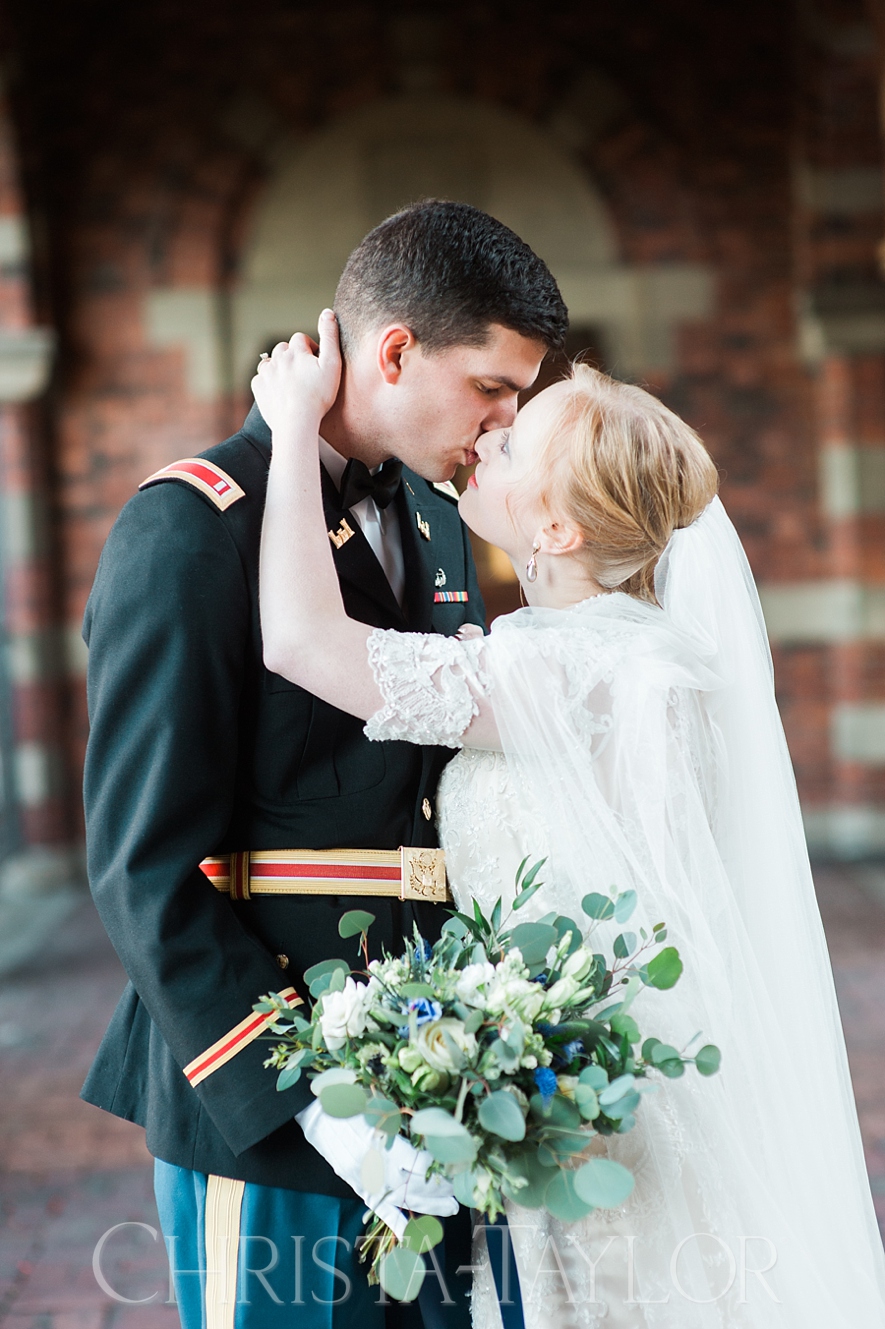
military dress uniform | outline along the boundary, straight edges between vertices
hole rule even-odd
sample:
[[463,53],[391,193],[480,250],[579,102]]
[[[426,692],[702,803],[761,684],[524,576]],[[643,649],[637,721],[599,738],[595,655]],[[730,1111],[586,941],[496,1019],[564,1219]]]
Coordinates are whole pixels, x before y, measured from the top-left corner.
[[[152,475],[121,512],[104,548],[85,616],[91,730],[85,771],[88,871],[96,906],[130,978],[81,1093],[88,1102],[143,1126],[157,1165],[157,1193],[184,1322],[216,1329],[359,1323],[365,1329],[387,1323],[467,1325],[465,1276],[439,1306],[439,1279],[427,1277],[419,1308],[379,1303],[352,1251],[365,1207],[304,1138],[293,1116],[313,1100],[306,1080],[277,1093],[275,1072],[261,1065],[268,1054],[266,1019],[252,1011],[261,994],[280,990],[294,1004],[308,997],[302,975],[309,966],[353,946],[338,937],[338,919],[348,908],[369,908],[376,918],[369,934],[370,953],[399,952],[414,923],[431,942],[448,915],[444,904],[400,898],[400,890],[370,898],[373,874],[396,878],[400,847],[434,848],[433,799],[448,749],[367,741],[362,723],[264,668],[258,604],[259,539],[272,438],[255,407],[240,431],[222,444]],[[460,522],[452,486],[431,484],[406,468],[395,499],[405,572],[402,606],[329,474],[323,470],[323,504],[346,609],[350,617],[378,627],[453,635],[464,623],[483,624],[483,608],[466,530]],[[446,1222],[446,1267],[469,1260],[463,1213]],[[310,877],[326,875],[313,894]]]

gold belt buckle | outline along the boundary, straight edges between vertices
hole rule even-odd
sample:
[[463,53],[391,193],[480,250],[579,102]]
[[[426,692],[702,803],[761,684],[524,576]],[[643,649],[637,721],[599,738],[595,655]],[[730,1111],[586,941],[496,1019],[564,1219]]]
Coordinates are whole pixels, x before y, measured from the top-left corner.
[[422,900],[437,903],[447,903],[450,899],[447,887],[444,850],[437,848],[426,848],[405,847],[401,849],[402,861],[401,900]]

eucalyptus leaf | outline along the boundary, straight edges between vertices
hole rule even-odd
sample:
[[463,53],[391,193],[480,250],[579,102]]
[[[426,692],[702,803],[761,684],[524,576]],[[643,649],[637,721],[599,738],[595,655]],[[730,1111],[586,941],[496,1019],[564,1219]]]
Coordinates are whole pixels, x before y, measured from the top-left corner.
[[635,1090],[631,1090],[615,1101],[604,1106],[605,1115],[612,1120],[622,1120],[636,1109],[640,1102],[640,1095]]
[[646,966],[648,981],[651,985],[659,989],[668,989],[674,986],[682,973],[683,967],[679,954],[675,947],[670,946],[665,948],[649,960]]
[[324,1088],[320,1094],[320,1101],[325,1112],[330,1116],[338,1118],[349,1118],[364,1112],[368,1101],[367,1094],[361,1086],[354,1084],[333,1084]]
[[579,1075],[579,1082],[589,1086],[598,1091],[604,1089],[609,1082],[607,1073],[603,1068],[597,1065],[591,1065],[584,1068]]
[[592,891],[582,899],[582,909],[589,917],[598,920],[610,919],[614,916],[615,902],[608,897]]
[[315,1096],[319,1097],[324,1088],[332,1085],[343,1084],[355,1084],[357,1079],[356,1071],[346,1067],[334,1067],[314,1077],[311,1082],[311,1089]]
[[710,1076],[716,1073],[720,1067],[721,1053],[717,1045],[709,1044],[701,1048],[695,1055],[695,1065],[699,1073],[705,1076]]
[[277,1077],[276,1087],[277,1091],[282,1092],[291,1087],[300,1079],[302,1072],[300,1065],[293,1065],[282,1070]]
[[375,915],[365,910],[356,909],[345,912],[339,920],[338,927],[339,935],[345,939],[367,931],[375,919]]
[[376,1094],[370,1098],[364,1111],[364,1116],[367,1122],[376,1129],[391,1137],[398,1134],[402,1123],[402,1116],[396,1104],[391,1100],[381,1095]]
[[453,915],[444,922],[441,929],[441,934],[451,934],[460,940],[467,934],[468,930],[461,918]]
[[557,933],[552,925],[529,922],[517,925],[510,934],[509,945],[519,948],[526,965],[538,964],[545,959],[550,947],[557,942]]
[[424,1136],[425,1146],[435,1160],[444,1163],[472,1163],[476,1157],[478,1150],[477,1143],[465,1128],[463,1136],[455,1136],[451,1135],[439,1136],[428,1135]]
[[412,1302],[417,1298],[426,1275],[425,1265],[420,1255],[415,1251],[403,1245],[397,1245],[380,1260],[378,1271],[379,1280],[384,1291],[395,1300],[403,1302]]
[[[502,1183],[502,1191],[506,1197],[526,1208],[542,1208],[547,1187],[551,1179],[551,1169],[542,1165],[536,1149],[527,1149],[510,1157],[508,1164],[508,1173]],[[527,1184],[520,1186],[514,1184],[517,1178],[526,1180]]]
[[404,983],[398,988],[398,992],[408,999],[424,997],[432,998],[434,994],[434,989],[430,984],[418,981]]
[[653,1058],[654,1049],[660,1045],[660,1040],[655,1037],[649,1037],[642,1043],[641,1054],[644,1060],[649,1061]]
[[612,1081],[599,1093],[599,1100],[603,1109],[618,1101],[621,1097],[632,1089],[636,1078],[631,1074],[623,1074]]
[[575,1222],[592,1212],[593,1207],[581,1198],[575,1189],[574,1174],[571,1170],[559,1169],[552,1177],[548,1184],[545,1194],[545,1207],[555,1217],[566,1223]]
[[679,1078],[684,1074],[685,1066],[680,1058],[664,1060],[657,1064],[657,1069],[669,1078]]
[[614,916],[615,920],[621,923],[626,922],[632,914],[636,906],[637,900],[637,891],[630,889],[619,894],[615,902],[614,909]]
[[600,1108],[596,1091],[588,1083],[579,1083],[575,1088],[575,1101],[583,1119],[592,1121],[600,1114]]
[[435,1136],[444,1136],[449,1135],[456,1136],[466,1133],[466,1128],[450,1113],[439,1107],[431,1107],[416,1112],[411,1119],[411,1133],[425,1136],[431,1134]]
[[322,961],[310,967],[304,971],[304,981],[309,985],[322,976],[333,973],[337,969],[343,970],[346,974],[350,972],[350,964],[339,957]]
[[339,992],[344,990],[346,981],[346,976],[344,971],[340,969],[336,969],[328,978],[328,983],[325,990],[331,992]]
[[679,1058],[679,1054],[676,1048],[671,1045],[654,1040],[654,1047],[651,1049],[650,1058],[653,1064],[658,1065],[665,1061]]
[[575,1174],[574,1180],[575,1191],[580,1198],[595,1208],[614,1208],[624,1203],[634,1189],[634,1176],[629,1170],[613,1160],[602,1158],[588,1160]]
[[526,1128],[522,1110],[513,1094],[505,1090],[497,1090],[481,1101],[478,1111],[478,1119],[485,1129],[506,1140],[516,1142],[525,1138]]
[[610,1021],[611,1027],[614,1032],[626,1038],[631,1045],[638,1043],[641,1035],[638,1025],[634,1019],[622,1011],[615,1014]]
[[418,1253],[422,1254],[439,1244],[443,1237],[443,1227],[438,1218],[428,1214],[422,1214],[415,1218],[410,1219],[406,1226],[402,1239],[402,1245]]
[[482,1026],[484,1019],[484,1012],[479,1009],[474,1009],[467,1017],[464,1022],[465,1033],[470,1034],[475,1034]]
[[613,944],[613,950],[616,957],[624,959],[631,955],[636,948],[636,934],[632,932],[625,932],[616,937]]

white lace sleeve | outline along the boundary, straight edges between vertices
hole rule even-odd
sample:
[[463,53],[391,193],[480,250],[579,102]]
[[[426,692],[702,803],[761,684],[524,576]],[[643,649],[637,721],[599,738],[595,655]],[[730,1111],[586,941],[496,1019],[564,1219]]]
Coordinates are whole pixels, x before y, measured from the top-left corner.
[[422,745],[462,746],[462,737],[479,710],[478,698],[488,696],[489,681],[483,665],[486,638],[477,638],[466,641],[434,634],[419,634],[377,629],[368,638],[369,663],[384,701],[383,708],[368,719],[363,732],[374,741],[403,740]]

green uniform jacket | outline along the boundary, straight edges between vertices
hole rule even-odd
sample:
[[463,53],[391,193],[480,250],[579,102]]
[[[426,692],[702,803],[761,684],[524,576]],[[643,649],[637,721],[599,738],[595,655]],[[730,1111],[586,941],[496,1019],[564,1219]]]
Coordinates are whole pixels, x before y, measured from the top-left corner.
[[[368,906],[375,915],[370,950],[399,952],[414,923],[433,941],[448,915],[445,905],[335,896],[270,896],[234,901],[219,893],[198,867],[204,857],[233,850],[427,847],[437,843],[429,810],[449,749],[367,741],[362,723],[263,668],[258,601],[259,538],[270,453],[270,431],[255,407],[240,432],[201,456],[222,469],[245,493],[226,508],[182,479],[166,478],[143,489],[125,506],[105,546],[85,616],[91,731],[86,760],[85,797],[89,878],[96,905],[130,979],[81,1093],[86,1100],[146,1128],[148,1148],[155,1156],[182,1167],[267,1185],[345,1196],[351,1193],[305,1140],[293,1117],[311,1098],[307,1081],[278,1094],[275,1072],[262,1066],[271,1044],[264,1038],[241,1040],[258,997],[293,986],[304,998],[303,971],[325,957],[355,954],[355,941],[338,938],[337,921],[346,909]],[[334,554],[348,614],[377,627],[454,634],[464,622],[483,623],[483,608],[467,536],[453,500],[407,469],[395,502],[402,535],[407,584],[402,610],[356,520],[349,516],[354,534]],[[238,1050],[193,1085],[183,1069],[231,1039]],[[335,487],[324,472],[324,503],[330,531],[346,518]],[[434,603],[443,575],[447,592],[467,592],[467,602]]]

